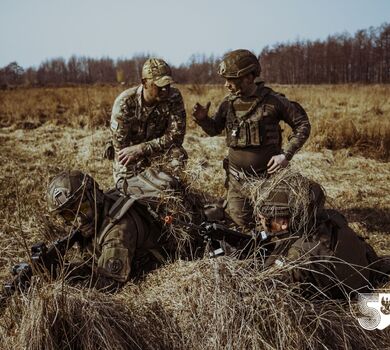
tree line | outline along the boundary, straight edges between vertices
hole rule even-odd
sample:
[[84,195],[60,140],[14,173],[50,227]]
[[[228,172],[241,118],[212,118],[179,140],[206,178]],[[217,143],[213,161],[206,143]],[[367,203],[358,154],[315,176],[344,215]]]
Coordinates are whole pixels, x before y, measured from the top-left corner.
[[[380,83],[390,83],[390,24],[386,23],[378,27],[357,31],[353,37],[347,33],[332,35],[325,40],[297,40],[291,43],[278,43],[270,47],[266,46],[258,56],[262,66],[262,76],[267,82],[293,84]],[[115,84],[120,83],[135,84],[140,81],[142,65],[149,56],[142,54],[128,59],[120,59],[114,60],[108,57],[97,59],[93,58],[72,56],[67,61],[63,58],[55,58],[42,62],[38,68],[32,67],[23,70],[15,61],[0,69],[0,87],[5,88],[11,86],[25,85],[30,86],[41,86],[79,84]],[[217,72],[217,68],[220,61],[220,57],[201,55],[193,55],[188,62],[177,67],[172,65],[173,74],[176,81],[180,83],[205,84],[223,83]]]
[[390,24],[386,23],[376,28],[372,27],[366,30],[358,30],[353,37],[347,33],[333,35],[322,41],[301,41],[285,44],[276,44],[272,48],[266,47],[262,50],[260,57],[263,69],[263,76],[266,81],[277,83],[294,84],[312,84],[361,83],[390,83]]

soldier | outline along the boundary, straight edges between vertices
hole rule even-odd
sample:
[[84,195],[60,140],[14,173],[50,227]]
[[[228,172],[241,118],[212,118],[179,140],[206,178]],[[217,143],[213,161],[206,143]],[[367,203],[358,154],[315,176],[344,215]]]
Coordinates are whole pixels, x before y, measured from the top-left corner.
[[173,170],[178,170],[187,158],[187,154],[182,145],[185,133],[186,123],[186,116],[182,96],[178,90],[170,86],[173,82],[171,70],[167,63],[161,59],[151,58],[146,61],[142,70],[142,84],[124,91],[117,98],[114,103],[111,118],[111,128],[113,148],[106,149],[105,157],[114,160],[113,167],[114,180],[116,184],[121,179],[128,178],[141,172],[159,157],[166,155]]
[[[243,189],[246,179],[251,176],[261,176],[274,173],[282,167],[286,167],[293,156],[303,145],[310,133],[310,124],[306,113],[298,103],[290,101],[282,95],[275,92],[266,86],[257,78],[261,71],[259,62],[255,55],[247,50],[236,50],[226,54],[219,66],[218,72],[225,80],[225,86],[230,94],[222,100],[214,117],[208,118],[209,102],[206,107],[196,103],[192,114],[195,120],[208,135],[213,136],[220,134],[226,128],[226,141],[229,148],[227,170],[228,189],[227,198],[227,211],[235,222],[244,229],[253,228],[253,210]],[[292,129],[292,134],[284,150],[281,147],[282,139],[279,123],[283,119]]]
[[92,177],[79,171],[65,171],[54,177],[48,187],[46,196],[49,211],[62,217],[66,224],[78,227],[84,239],[83,243],[96,261],[97,259],[96,282],[99,288],[109,286],[119,286],[132,277],[137,277],[160,265],[175,254],[175,242],[161,234],[162,230],[158,222],[152,219],[146,209],[133,200],[119,195],[114,192],[103,193]]
[[[390,271],[388,264],[385,259],[379,259],[372,247],[359,237],[349,226],[344,216],[336,210],[322,209],[320,204],[316,212],[303,218],[302,212],[294,204],[299,205],[294,193],[286,186],[278,184],[270,192],[259,208],[258,212],[263,228],[272,240],[271,251],[265,262],[266,266],[278,265],[287,267],[285,271],[289,281],[304,283],[309,288],[305,290],[326,295],[333,298],[344,298],[354,291],[366,292],[382,281],[386,280]],[[290,261],[295,265],[288,265]],[[301,220],[307,220],[306,224]]]

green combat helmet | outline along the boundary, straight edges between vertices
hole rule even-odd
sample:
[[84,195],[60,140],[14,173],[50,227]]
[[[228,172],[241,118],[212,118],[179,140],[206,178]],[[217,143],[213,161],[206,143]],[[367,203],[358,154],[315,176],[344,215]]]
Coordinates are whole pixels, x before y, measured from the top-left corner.
[[168,64],[164,60],[155,58],[149,58],[144,64],[142,70],[142,79],[152,79],[155,85],[162,87],[174,83],[171,70]]
[[269,192],[268,196],[264,199],[260,206],[259,213],[268,218],[285,217],[289,217],[291,214],[291,205],[289,199],[289,189],[284,186],[277,186]]
[[268,219],[284,217],[289,218],[290,224],[290,228],[296,232],[309,233],[313,227],[317,217],[323,211],[326,197],[322,187],[317,183],[311,180],[300,177],[301,181],[299,186],[285,183],[280,183],[270,189],[266,196],[260,203],[257,213],[262,215]]
[[104,196],[98,185],[92,177],[79,171],[64,171],[53,178],[48,187],[46,195],[46,199],[50,213],[58,214],[63,217],[66,222],[71,223],[78,217],[84,214],[84,219],[88,219],[89,223],[94,215],[86,214],[91,212],[90,208],[100,208],[103,203]]
[[256,77],[260,75],[261,69],[260,63],[257,58],[253,53],[248,50],[243,49],[239,49],[230,52],[224,55],[221,63],[218,68],[218,74],[227,79],[230,78],[239,78],[246,75],[253,72]]

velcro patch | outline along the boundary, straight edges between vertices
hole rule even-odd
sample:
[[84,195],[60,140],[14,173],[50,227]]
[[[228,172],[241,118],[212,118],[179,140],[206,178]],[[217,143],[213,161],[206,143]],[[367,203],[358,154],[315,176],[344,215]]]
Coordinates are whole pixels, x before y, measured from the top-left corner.
[[130,268],[128,254],[128,249],[121,247],[103,247],[102,254],[99,258],[98,263],[98,271],[102,274],[110,277],[116,280],[121,281],[126,281],[130,272]]

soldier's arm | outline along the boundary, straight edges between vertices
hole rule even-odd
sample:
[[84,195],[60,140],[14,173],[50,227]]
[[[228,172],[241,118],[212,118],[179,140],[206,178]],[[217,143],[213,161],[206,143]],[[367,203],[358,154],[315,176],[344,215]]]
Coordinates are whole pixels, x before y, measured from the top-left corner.
[[149,156],[155,153],[163,151],[169,149],[173,144],[178,146],[182,145],[184,139],[186,127],[186,114],[184,106],[183,99],[179,91],[177,89],[172,95],[171,99],[169,103],[170,109],[170,114],[167,128],[163,136],[146,142],[142,143],[142,150],[145,156]]
[[299,103],[290,101],[286,98],[282,96],[278,96],[278,108],[280,113],[281,119],[285,121],[292,129],[292,133],[289,138],[289,142],[284,149],[284,153],[287,160],[291,160],[294,155],[304,144],[308,138],[310,134],[311,126],[307,115],[305,111]]
[[194,119],[197,124],[210,136],[215,136],[221,134],[221,133],[224,129],[226,124],[226,118],[228,107],[228,102],[229,101],[225,100],[220,104],[216,113],[213,117],[207,117],[201,120]]
[[117,97],[114,103],[111,116],[110,127],[111,132],[112,136],[112,141],[116,154],[120,150],[128,146],[129,146],[129,131],[130,127],[129,120],[130,109],[127,103],[127,90]]
[[97,273],[106,280],[117,281],[115,282],[124,283],[130,279],[131,264],[134,257],[137,244],[137,239],[139,234],[137,226],[131,215],[125,215],[120,221],[109,230],[101,244],[101,254],[98,260],[98,266]]

